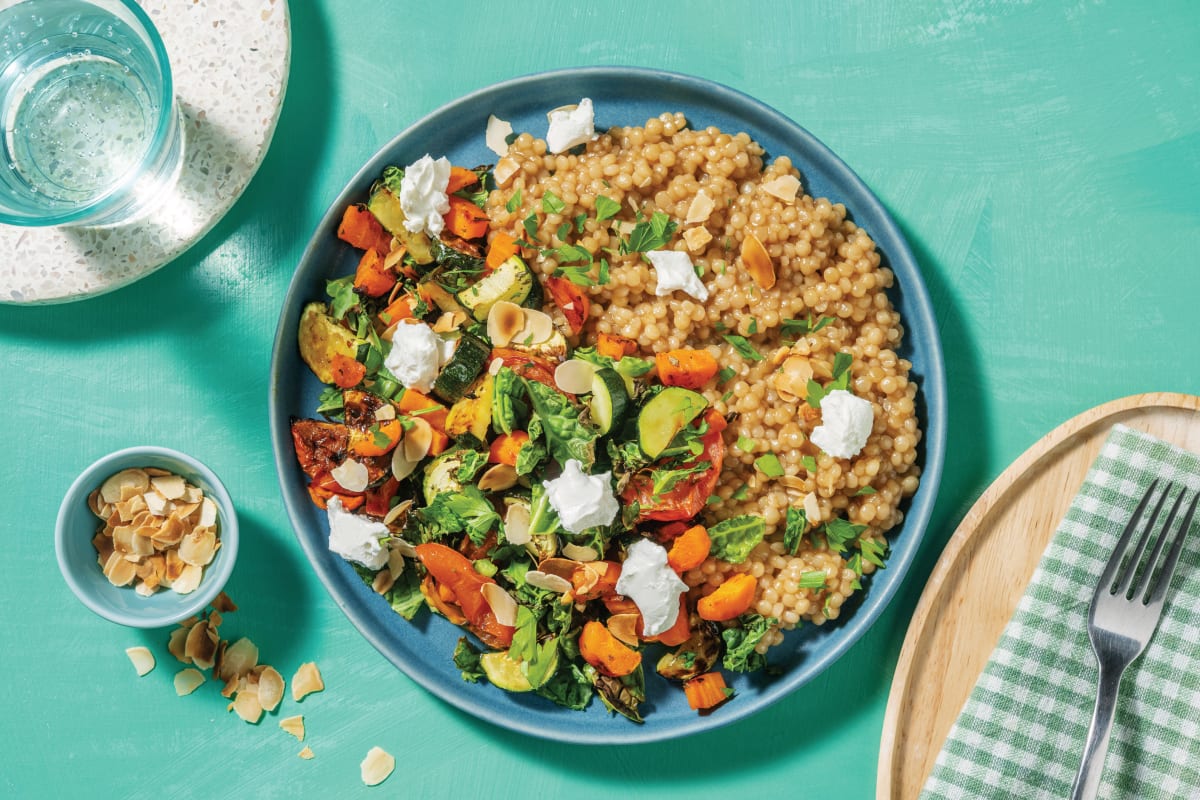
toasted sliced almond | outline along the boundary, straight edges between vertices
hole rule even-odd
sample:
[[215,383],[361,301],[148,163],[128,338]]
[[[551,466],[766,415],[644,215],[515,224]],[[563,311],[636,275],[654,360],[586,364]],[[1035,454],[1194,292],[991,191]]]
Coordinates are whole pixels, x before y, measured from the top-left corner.
[[503,587],[495,583],[485,583],[481,588],[482,593],[498,623],[507,626],[512,626],[516,625],[517,604],[515,600]]
[[257,647],[249,638],[243,637],[227,647],[221,658],[217,672],[217,676],[224,681],[234,677],[239,678],[245,676],[258,665],[259,652]]
[[694,227],[686,230],[683,234],[683,238],[689,250],[694,253],[701,253],[713,238],[712,234],[704,227]]
[[[403,480],[413,473],[418,465],[420,459],[409,459],[406,454],[406,445],[393,447],[391,458],[391,471],[395,479],[399,481]],[[406,442],[409,437],[405,437],[402,441]]]
[[377,572],[374,577],[371,584],[372,590],[378,594],[384,595],[392,589],[395,584],[395,578],[390,568],[384,567]]
[[557,593],[563,594],[573,589],[573,584],[568,580],[563,578],[558,575],[542,572],[538,570],[531,570],[525,573],[525,579],[527,583],[538,588]]
[[107,479],[100,487],[101,498],[108,504],[115,504],[127,499],[134,494],[142,494],[149,488],[150,478],[143,469],[132,468],[120,471]]
[[[397,539],[389,542],[389,547],[387,567],[394,577],[398,576],[403,573],[405,565],[405,554],[401,549],[402,544],[411,549],[411,545],[409,545],[401,539]],[[413,550],[414,555],[411,557],[415,557],[415,550]]]
[[742,243],[740,254],[744,266],[758,287],[764,290],[768,290],[776,284],[776,277],[774,265],[767,250],[758,238],[751,233],[747,233]]
[[555,331],[553,320],[548,314],[536,309],[524,309],[525,323],[513,338],[512,343],[523,345],[534,345],[546,342],[554,335]]
[[506,464],[495,464],[487,469],[481,476],[477,485],[482,492],[492,492],[506,490],[516,485],[519,476],[515,468]]
[[305,728],[302,715],[294,715],[281,719],[278,724],[280,728],[293,736],[299,741],[303,741],[305,736]]
[[341,487],[351,492],[364,492],[369,483],[369,473],[366,465],[352,458],[346,458],[342,463],[330,470],[330,474]]
[[507,139],[513,132],[512,124],[493,115],[489,115],[485,135],[485,145],[499,156],[503,157],[508,153],[509,147]]
[[311,693],[322,691],[325,687],[319,670],[315,662],[306,662],[299,667],[291,682],[293,699],[298,702]]
[[247,685],[237,691],[232,707],[235,713],[246,722],[252,724],[257,724],[263,714],[263,709],[258,697],[257,688]]
[[596,371],[593,365],[579,359],[570,359],[563,362],[556,367],[554,374],[555,383],[562,391],[571,394],[584,394],[590,392]]
[[783,175],[761,184],[761,189],[768,194],[786,202],[793,202],[800,190],[801,186],[800,180],[796,177],[791,175]]
[[637,635],[636,628],[640,615],[636,613],[623,613],[610,616],[607,622],[607,626],[612,635],[625,644],[632,646],[639,646],[639,639]]
[[186,481],[180,475],[169,474],[165,476],[150,477],[150,483],[151,487],[167,500],[174,500],[181,499],[184,494],[186,486]]
[[121,552],[113,552],[104,566],[104,575],[113,585],[120,586],[130,585],[136,578],[136,565],[125,559]]
[[224,591],[221,591],[213,601],[212,606],[215,611],[226,613],[231,613],[236,612],[238,607]]
[[700,190],[695,195],[688,209],[684,221],[686,225],[691,225],[704,222],[708,219],[715,207],[714,201],[704,190]]
[[156,664],[154,656],[148,648],[143,646],[129,647],[125,651],[130,660],[133,664],[139,676],[143,676],[153,670]]
[[529,542],[531,537],[529,532],[531,516],[529,507],[521,503],[513,503],[508,506],[504,519],[504,538],[509,543],[517,545],[523,545]]
[[178,578],[172,581],[170,588],[178,594],[188,594],[198,588],[203,576],[203,567],[191,564],[185,564]]
[[198,669],[192,668],[185,668],[176,674],[173,681],[175,690],[178,696],[185,696],[190,694],[205,681],[205,677]]
[[368,786],[375,786],[382,782],[391,774],[395,767],[395,758],[376,745],[370,749],[361,764],[361,777],[364,784]]
[[285,685],[282,676],[272,667],[266,666],[260,668],[258,684],[258,699],[263,709],[268,712],[273,711],[279,704],[283,697]]
[[821,513],[818,499],[816,493],[810,493],[804,497],[803,506],[806,513],[807,522],[811,525],[821,522]]
[[502,300],[495,303],[489,311],[487,319],[487,333],[494,346],[501,347],[507,346],[526,325],[526,310],[514,303]]
[[205,566],[211,562],[219,545],[215,533],[210,529],[197,529],[183,537],[178,550],[181,560],[190,565]]
[[306,746],[298,753],[299,757],[306,760],[310,760],[314,758],[314,754],[310,747]]
[[185,654],[186,640],[189,633],[189,628],[183,627],[179,627],[171,632],[168,642],[168,651],[172,655],[179,661],[185,664],[192,664],[192,659]]
[[579,545],[572,543],[566,543],[562,549],[563,555],[572,560],[580,562],[590,562],[598,559],[599,555],[594,549],[588,546]]
[[506,186],[512,177],[520,171],[520,165],[517,160],[506,155],[498,160],[493,171],[493,176],[496,182],[497,186],[502,188]]
[[396,407],[390,403],[383,403],[374,411],[374,416],[377,421],[388,421],[396,419],[397,416]]
[[411,462],[417,463],[428,454],[433,442],[433,429],[429,422],[419,417],[414,417],[412,427],[406,432],[403,440],[404,452],[404,458]]
[[189,629],[184,648],[184,655],[188,658],[198,667],[202,669],[209,669],[214,665],[219,639],[216,633],[209,625],[207,621],[203,621]]
[[[402,525],[404,516],[406,515],[413,505],[413,499],[408,499],[391,508],[383,518],[384,524],[390,526],[394,524],[398,526]],[[407,552],[403,555],[409,555]]]

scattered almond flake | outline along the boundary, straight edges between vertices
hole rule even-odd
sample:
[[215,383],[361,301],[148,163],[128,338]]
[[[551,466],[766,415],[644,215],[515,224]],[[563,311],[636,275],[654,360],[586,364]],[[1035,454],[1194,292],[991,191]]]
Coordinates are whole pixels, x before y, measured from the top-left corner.
[[372,581],[372,590],[380,595],[385,595],[392,589],[395,584],[395,578],[390,568],[384,567],[377,572]]
[[172,582],[171,587],[174,591],[180,594],[187,594],[197,589],[202,579],[203,569],[200,565],[186,564],[179,577]]
[[168,470],[155,467],[146,467],[142,469],[150,478],[167,476],[173,474]]
[[209,669],[214,665],[218,641],[218,636],[206,620],[193,626],[188,632],[184,648],[184,655],[188,658],[198,667],[202,669]]
[[306,662],[299,667],[291,682],[293,699],[298,702],[311,693],[322,691],[325,687],[319,670],[315,662]]
[[684,221],[686,225],[691,225],[704,222],[708,219],[715,207],[713,199],[703,190],[699,190],[694,197],[688,209]]
[[818,499],[815,493],[810,493],[804,497],[803,505],[806,515],[807,520],[810,525],[821,522],[821,514]]
[[570,591],[573,587],[571,582],[557,575],[548,574],[537,570],[531,570],[526,573],[525,578],[526,582],[533,586],[549,591],[561,594]]
[[801,186],[800,180],[796,177],[791,175],[783,175],[761,184],[760,188],[766,193],[786,202],[793,202],[800,190]]
[[[390,526],[394,524],[399,525],[403,524],[401,517],[407,514],[414,504],[412,499],[408,499],[392,507],[383,519],[384,524]],[[393,540],[395,544],[401,548],[401,553],[406,556],[415,557],[415,549],[409,544],[402,539],[397,538]]]
[[281,729],[292,735],[299,741],[303,741],[305,736],[305,729],[302,715],[294,715],[280,720],[278,724]]
[[282,676],[273,667],[265,666],[259,675],[258,692],[258,699],[263,709],[268,712],[275,711],[283,697],[285,686]]
[[369,474],[367,466],[353,458],[346,458],[342,463],[330,470],[331,477],[343,488],[351,492],[362,492],[367,488],[369,481]]
[[[232,698],[240,684],[241,678],[237,676],[231,676],[225,683],[221,691],[222,696],[226,698]],[[232,710],[232,704],[230,704],[229,709]]]
[[689,250],[695,253],[699,253],[703,252],[706,246],[712,241],[713,237],[706,227],[694,227],[686,230],[683,234],[683,238]]
[[485,583],[480,589],[497,622],[501,625],[512,627],[516,625],[517,605],[515,600],[503,587],[495,583]]
[[740,256],[744,267],[759,288],[765,290],[771,289],[776,284],[776,275],[774,263],[762,242],[752,233],[746,233],[741,245]]
[[485,135],[485,143],[487,147],[501,157],[507,155],[509,149],[508,138],[514,132],[511,123],[489,114]]
[[226,648],[216,671],[219,678],[223,680],[227,680],[232,677],[240,678],[247,674],[258,665],[259,652],[257,647],[249,638],[243,637]]
[[487,335],[495,347],[506,347],[520,332],[526,325],[526,309],[510,301],[502,300],[495,303],[489,311],[486,322]]
[[168,643],[168,652],[172,655],[179,661],[185,664],[189,664],[193,662],[185,653],[185,644],[189,629],[185,627],[180,627],[172,631]]
[[519,344],[535,345],[546,342],[554,336],[555,330],[552,318],[546,313],[536,309],[523,309],[524,317],[524,323],[520,330],[511,339]]
[[247,684],[238,688],[232,707],[234,712],[244,721],[251,724],[257,724],[263,715],[263,708],[259,700],[257,689]]
[[496,357],[490,362],[487,369],[487,373],[493,377],[498,374],[505,364],[502,358]]
[[572,543],[567,543],[562,548],[563,554],[568,558],[575,561],[584,562],[589,562],[597,560],[599,556],[595,549],[588,546],[580,545]]
[[[113,504],[126,500],[134,494],[144,493],[149,486],[150,478],[143,469],[132,468],[123,470],[109,477],[100,487],[101,496],[106,503]],[[131,489],[132,493],[126,494]]]
[[[406,433],[403,440],[404,456],[408,461],[418,462],[428,454],[433,442],[433,429],[429,422],[420,417],[413,417],[412,426]],[[395,464],[393,460],[393,471],[395,471]]]
[[314,754],[310,747],[306,746],[298,753],[299,757],[306,760],[311,760],[314,756]]
[[499,159],[493,171],[493,176],[498,187],[505,187],[511,178],[520,171],[520,165],[518,161],[511,157],[506,156]]
[[531,513],[529,507],[521,503],[514,503],[509,505],[505,515],[503,531],[505,540],[510,544],[519,545],[527,544],[531,540],[530,531]]
[[182,477],[177,475],[168,475],[166,476],[159,476],[150,478],[150,483],[153,489],[164,498],[168,500],[176,500],[182,498],[184,494],[186,483]]
[[405,564],[405,553],[401,550],[402,546],[407,546],[410,550],[412,546],[400,539],[390,541],[387,567],[394,576],[398,576],[403,572]]
[[143,646],[136,646],[125,649],[125,652],[133,664],[139,676],[143,676],[153,670],[156,664],[154,656],[148,648]]
[[221,591],[212,602],[212,608],[216,611],[227,613],[231,613],[236,612],[238,607],[224,591]]
[[205,681],[204,675],[197,669],[188,667],[182,670],[174,676],[174,685],[177,696],[185,696],[190,694]]
[[591,391],[592,384],[596,371],[593,365],[579,359],[572,358],[561,363],[555,368],[554,379],[558,388],[569,394],[584,394]]
[[382,782],[391,774],[395,767],[395,759],[380,747],[376,746],[370,749],[361,764],[361,777],[364,784],[368,786],[375,786]]
[[374,416],[377,421],[388,421],[396,419],[397,416],[396,407],[390,403],[384,403],[375,410]]
[[636,613],[623,613],[610,616],[607,622],[607,626],[612,635],[625,644],[636,647],[640,644],[636,629],[640,616]]
[[495,464],[487,469],[478,480],[477,487],[484,492],[504,491],[516,485],[519,477],[515,468],[506,464]]
[[[406,447],[403,443],[393,448],[390,465],[393,476],[397,481],[402,481],[414,472],[421,459],[411,459],[406,456]],[[407,441],[407,436],[401,441]]]

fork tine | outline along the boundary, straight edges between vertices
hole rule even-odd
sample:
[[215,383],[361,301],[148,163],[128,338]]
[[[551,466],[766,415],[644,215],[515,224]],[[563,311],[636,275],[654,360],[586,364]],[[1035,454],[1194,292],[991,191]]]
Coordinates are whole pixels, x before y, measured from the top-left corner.
[[[1155,479],[1146,491],[1128,522],[1107,563],[1097,588],[1097,595],[1102,591],[1113,594],[1123,594],[1127,591],[1129,575],[1125,575],[1124,587],[1117,589],[1117,574],[1130,541],[1135,532],[1150,500],[1159,484],[1159,480]],[[1158,511],[1166,494],[1165,489],[1153,516],[1157,517]],[[1136,558],[1131,561],[1136,566]],[[1153,526],[1153,521],[1148,528]]]
[[[1147,598],[1152,581],[1156,576],[1158,561],[1168,539],[1173,536],[1172,529],[1186,494],[1186,490],[1181,490],[1173,503],[1167,518],[1162,527],[1161,532],[1150,555],[1146,560],[1144,569],[1138,577],[1136,585],[1132,587],[1128,594],[1128,599],[1137,599],[1143,603],[1148,602]],[[1171,487],[1163,493],[1165,498]]]
[[[1159,573],[1158,582],[1149,592],[1143,601],[1147,604],[1157,604],[1163,602],[1167,592],[1185,540],[1191,526],[1200,498],[1200,491],[1193,496],[1187,512],[1180,527],[1174,534],[1171,548]],[[1175,508],[1177,509],[1186,494],[1186,490],[1180,492]],[[1169,524],[1164,530],[1162,539],[1165,539],[1169,528]],[[1163,544],[1160,542],[1155,555]]]

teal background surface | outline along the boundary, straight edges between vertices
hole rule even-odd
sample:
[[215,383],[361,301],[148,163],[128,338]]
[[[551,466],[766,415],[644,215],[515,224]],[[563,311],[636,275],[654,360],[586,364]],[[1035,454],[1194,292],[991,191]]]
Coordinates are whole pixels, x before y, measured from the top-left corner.
[[[1196,327],[1200,282],[1200,7],[1190,3],[997,2],[592,4],[560,2],[507,4],[297,0],[291,4],[292,70],[278,131],[261,171],[224,221],[175,263],[118,292],[63,306],[0,307],[2,432],[0,556],[0,797],[250,797],[872,797],[889,683],[912,609],[939,553],[965,510],[1008,463],[1058,423],[1100,402],[1149,390],[1200,393]],[[877,193],[909,238],[936,306],[947,362],[950,413],[946,471],[931,529],[901,594],[870,632],[824,675],[755,717],[708,733],[660,744],[588,748],[522,737],[463,714],[428,695],[390,665],[351,627],[307,566],[282,507],[267,430],[268,363],[280,302],[312,229],[345,182],[388,139],[438,106],[485,85],[541,70],[599,64],[656,67],[697,75],[749,93],[799,122],[841,156]],[[221,476],[239,508],[243,546],[227,590],[240,607],[221,627],[225,638],[250,637],[287,679],[304,660],[319,663],[329,688],[250,727],[232,715],[211,683],[186,698],[175,697],[165,631],[116,627],[88,612],[69,592],[54,562],[52,536],[60,495],[88,463],[111,450],[142,443],[174,447],[198,456]],[[357,765],[374,744],[397,756],[397,771],[379,788],[362,787]],[[276,727],[281,715],[303,713],[314,760],[296,758],[301,745]],[[139,679],[122,651],[144,643],[158,656],[158,668]]]

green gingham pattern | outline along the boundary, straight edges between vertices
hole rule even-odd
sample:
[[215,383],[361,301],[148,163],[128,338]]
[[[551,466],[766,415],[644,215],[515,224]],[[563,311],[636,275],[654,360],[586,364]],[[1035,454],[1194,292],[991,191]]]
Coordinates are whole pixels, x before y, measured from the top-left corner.
[[[1068,798],[1084,745],[1096,693],[1097,669],[1086,628],[1090,599],[1107,559],[1143,492],[1156,477],[1200,491],[1200,457],[1119,424],[1113,429],[1046,550],[1026,592],[944,744],[921,796],[922,800],[1055,799]],[[1099,794],[1099,798],[1141,800],[1190,799],[1200,797],[1200,524],[1196,522],[1186,542],[1159,628],[1144,653],[1127,671],[1121,687],[1112,738]]]

